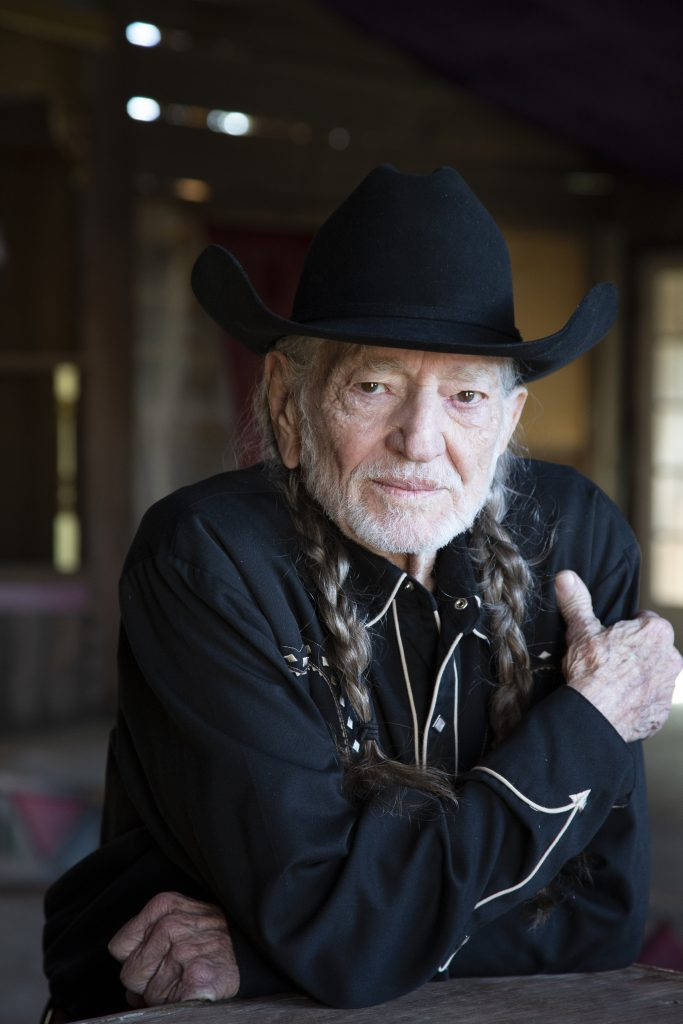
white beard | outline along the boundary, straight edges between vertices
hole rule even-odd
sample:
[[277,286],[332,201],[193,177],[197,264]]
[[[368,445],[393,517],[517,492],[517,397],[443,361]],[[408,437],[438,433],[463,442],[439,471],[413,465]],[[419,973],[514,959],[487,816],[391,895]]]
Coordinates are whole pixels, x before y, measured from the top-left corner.
[[[459,475],[453,468],[427,469],[419,464],[386,460],[363,465],[354,470],[342,490],[336,466],[328,451],[323,451],[313,433],[302,435],[301,462],[303,481],[310,494],[320,505],[329,518],[345,532],[372,550],[389,554],[423,554],[436,551],[470,528],[489,497],[495,462],[485,483],[474,492],[466,490]],[[429,480],[430,484],[447,488],[432,496],[426,495],[422,498],[397,499],[364,481],[384,477],[415,482]],[[372,507],[366,498],[368,488],[372,489]]]

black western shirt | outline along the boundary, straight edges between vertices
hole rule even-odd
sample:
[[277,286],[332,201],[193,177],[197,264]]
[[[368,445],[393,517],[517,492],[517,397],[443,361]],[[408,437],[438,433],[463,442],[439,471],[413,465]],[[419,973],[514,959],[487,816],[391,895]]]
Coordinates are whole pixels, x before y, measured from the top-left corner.
[[[385,1001],[438,977],[611,969],[630,963],[639,951],[647,898],[648,846],[643,772],[640,745],[626,745],[600,712],[562,680],[564,629],[551,586],[556,571],[573,568],[590,587],[596,613],[606,625],[636,613],[639,554],[632,533],[615,507],[592,483],[568,468],[519,460],[507,522],[525,556],[535,561],[538,584],[525,630],[534,674],[533,705],[507,739],[492,747],[486,709],[494,683],[489,619],[480,597],[465,535],[438,553],[433,593],[381,557],[350,542],[351,590],[372,634],[373,654],[370,678],[375,724],[385,752],[406,762],[435,765],[457,775],[457,806],[412,792],[393,805],[386,795],[356,805],[344,794],[343,760],[359,756],[364,731],[330,674],[325,637],[286,507],[262,467],[220,475],[170,495],[147,512],[127,558],[121,582],[120,711],[110,750],[102,847],[52,886],[46,901],[45,961],[54,1001],[75,1017],[123,1009],[126,1002],[105,942],[154,893],[170,888],[219,903],[230,922],[242,978],[240,996],[295,988],[331,1005],[352,1006]],[[570,883],[544,923],[532,927],[534,896],[583,850],[589,855],[592,880]]]

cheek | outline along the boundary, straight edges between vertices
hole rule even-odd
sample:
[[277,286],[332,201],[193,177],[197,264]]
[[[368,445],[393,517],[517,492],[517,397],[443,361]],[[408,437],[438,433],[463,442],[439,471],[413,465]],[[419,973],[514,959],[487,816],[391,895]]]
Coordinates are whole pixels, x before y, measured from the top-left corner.
[[453,428],[448,439],[447,448],[450,459],[464,482],[489,475],[498,455],[498,448],[502,434],[500,422],[498,422],[484,429],[475,429],[459,426]]
[[346,478],[360,464],[381,456],[384,452],[383,433],[381,426],[375,418],[362,417],[335,404],[330,406],[322,405],[319,426],[319,436],[331,452],[341,477]]

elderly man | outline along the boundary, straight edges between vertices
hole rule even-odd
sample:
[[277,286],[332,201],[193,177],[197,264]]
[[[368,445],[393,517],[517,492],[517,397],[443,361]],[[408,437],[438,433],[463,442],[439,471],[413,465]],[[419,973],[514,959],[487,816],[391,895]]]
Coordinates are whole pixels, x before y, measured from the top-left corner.
[[548,338],[523,343],[515,328],[506,244],[490,216],[458,174],[447,167],[422,177],[380,167],[370,174],[324,225],[311,246],[290,321],[264,307],[235,258],[216,246],[202,254],[192,275],[196,296],[217,321],[266,358],[258,408],[268,457],[262,464],[183,488],[148,511],[128,556],[121,581],[120,715],[111,743],[102,847],[53,886],[47,900],[46,963],[54,1003],[67,1018],[120,1009],[127,998],[140,1006],[202,995],[215,998],[297,989],[334,1006],[353,1006],[388,1000],[436,977],[611,969],[630,963],[639,952],[647,897],[647,831],[640,741],[664,724],[680,662],[669,625],[652,613],[637,614],[638,550],[630,529],[605,495],[573,470],[514,457],[508,448],[526,398],[525,382],[561,367],[600,340],[614,320],[616,300],[612,285],[596,285],[564,328]]

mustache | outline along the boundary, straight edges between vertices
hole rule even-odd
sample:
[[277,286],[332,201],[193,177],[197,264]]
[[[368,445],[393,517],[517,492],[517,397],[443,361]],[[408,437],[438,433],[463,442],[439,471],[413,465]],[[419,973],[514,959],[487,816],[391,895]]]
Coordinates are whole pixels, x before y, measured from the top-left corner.
[[462,490],[462,479],[457,472],[445,466],[441,467],[430,467],[428,472],[416,465],[404,464],[382,461],[359,465],[351,474],[351,480],[360,481],[367,479],[387,479],[400,483],[404,483],[415,488],[433,489],[442,488],[450,490]]

